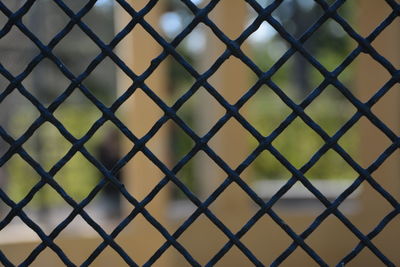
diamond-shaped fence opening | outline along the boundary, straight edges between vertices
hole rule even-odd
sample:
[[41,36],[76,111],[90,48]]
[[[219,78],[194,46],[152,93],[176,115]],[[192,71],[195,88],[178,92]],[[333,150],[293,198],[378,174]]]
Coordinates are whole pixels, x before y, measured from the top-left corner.
[[[4,48],[1,50],[4,51],[1,55],[1,61],[3,66],[6,67],[9,72],[15,75],[20,74],[40,51],[34,44],[34,43],[30,41],[28,37],[23,34],[18,28],[14,27],[9,28],[3,27],[3,35],[1,39],[0,43]],[[13,64],[16,62],[21,62],[21,64]]]
[[[199,87],[195,94],[188,99],[180,108],[177,113],[188,126],[192,128],[194,132],[200,136],[205,135],[216,123],[225,113],[225,109],[219,105],[215,98],[211,95],[207,91],[204,87]],[[202,106],[204,102],[208,103],[209,108],[207,113],[207,111],[200,113],[196,112],[197,109]]]
[[[187,52],[180,53],[183,58],[190,63],[193,59],[198,59],[191,63],[193,69],[200,73],[203,73],[210,69],[211,66],[224,51],[225,49],[224,44],[213,33],[211,29],[204,24],[205,23],[199,22],[201,23],[195,23],[189,24],[194,27],[192,31],[188,33],[182,32],[179,36],[185,37],[177,46],[178,52],[180,49]],[[205,52],[210,55],[206,58],[209,60],[203,62],[199,60]],[[211,46],[214,49],[210,50]],[[212,74],[211,72],[209,76]],[[190,54],[186,53],[189,52]]]
[[[2,102],[2,105],[0,109],[1,113],[8,119],[2,119],[2,126],[9,134],[15,138],[20,137],[31,125],[39,116],[40,114],[36,108],[23,96],[16,90],[14,90],[6,96]],[[17,104],[18,109],[12,109],[13,116],[6,114],[11,114],[11,108],[16,106]],[[5,152],[2,148],[2,152],[5,153]],[[8,83],[3,83],[6,85]]]
[[317,97],[317,101],[313,101],[304,111],[329,134],[332,135],[337,132],[344,123],[349,120],[356,111],[355,107],[349,103],[349,102],[334,86],[329,86]]
[[[271,25],[264,21],[258,28],[255,32],[254,32],[246,39],[242,48],[245,54],[253,60],[261,70],[265,71],[271,67],[277,59],[278,59],[288,50],[289,46],[279,35],[275,29]],[[254,10],[255,18],[249,21],[249,25],[250,24],[257,19],[257,14]],[[268,42],[268,46],[264,46],[266,42]]]
[[[2,167],[4,171],[15,170],[19,170],[12,173],[12,179],[16,182],[12,184],[7,188],[9,193],[10,197],[13,201],[18,202],[25,198],[31,190],[40,180],[40,176],[36,173],[34,171],[19,155],[15,155],[10,159],[9,159],[7,163]],[[36,201],[36,207],[40,207],[39,203]]]
[[[60,10],[54,2],[50,2],[46,3],[45,1],[35,1],[29,12],[22,18],[22,21],[27,28],[38,38],[45,44],[49,43],[50,40],[68,23],[69,19],[67,15]],[[41,17],[46,16],[46,20],[37,20],[37,17]],[[48,28],[48,21],[52,26]]]
[[111,106],[111,104],[115,101],[117,97],[117,93],[114,89],[116,81],[116,72],[117,68],[114,63],[109,57],[105,57],[91,72],[87,77],[84,82],[84,83],[93,95],[102,103],[107,106]]
[[87,15],[85,15],[82,19],[83,22],[90,27],[93,31],[103,42],[108,44],[115,36],[115,31],[114,27],[109,27],[114,25],[113,14],[113,9],[109,8],[108,3],[103,3],[105,4],[98,3],[98,8],[92,8]]
[[33,69],[23,82],[23,85],[30,89],[29,91],[45,106],[52,102],[66,90],[71,83],[69,79],[60,71],[55,63],[50,60],[45,58],[38,63]]
[[[54,55],[58,57],[66,66],[73,74],[78,75],[83,72],[92,60],[100,53],[100,49],[96,45],[82,30],[75,26],[57,45],[54,49]],[[81,41],[79,46],[73,45],[77,40]],[[69,53],[75,55],[75,58],[68,57]]]
[[399,3],[393,0],[366,1],[322,0],[265,1],[247,0],[155,0],[147,1],[101,0],[73,1],[69,0],[23,1],[0,0],[0,262],[6,266],[20,265],[85,266],[93,264],[141,266],[271,266],[346,265],[366,266],[374,262],[392,267],[400,263],[393,249],[397,245],[399,208],[398,175],[399,123],[397,99],[399,99]]
[[[102,115],[98,108],[94,105],[78,90],[74,90],[71,95],[67,98],[53,114],[64,126],[74,137],[79,138],[83,137],[91,127],[95,121],[99,119]],[[81,114],[85,114],[85,116],[81,116]]]

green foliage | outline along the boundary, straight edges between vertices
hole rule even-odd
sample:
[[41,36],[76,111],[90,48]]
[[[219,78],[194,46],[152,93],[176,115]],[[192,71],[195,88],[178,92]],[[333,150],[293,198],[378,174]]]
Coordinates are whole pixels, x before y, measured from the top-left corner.
[[[351,40],[336,22],[328,20],[305,42],[304,46],[327,70],[334,70],[343,60],[351,50]],[[306,164],[324,143],[321,137],[317,134],[298,117],[274,140],[273,144],[297,169]],[[313,102],[305,111],[319,126],[331,136],[354,114],[355,109],[336,88],[329,86]],[[292,100],[298,104],[314,89],[322,82],[323,76],[309,63],[299,65],[300,57],[292,56],[272,77],[272,81],[276,83]],[[276,129],[291,111],[266,85],[253,98],[248,106],[250,119],[254,127],[266,136]],[[316,21],[321,14],[320,6],[314,4],[307,7],[299,0],[284,2],[273,14],[292,35],[298,38]],[[353,178],[356,174],[336,152],[329,150],[321,158],[306,174],[308,178],[327,179],[334,179]],[[258,43],[253,46],[255,64],[264,70],[269,69],[284,52],[290,47],[277,32],[273,37],[265,43]],[[254,177],[262,179],[287,179],[292,175],[268,152],[264,152],[254,161]],[[340,141],[348,153],[353,155],[357,154],[358,140],[357,130],[347,133]],[[347,85],[354,73],[349,66],[339,78]],[[347,18],[351,17],[352,5],[344,5],[340,10],[341,14]],[[306,78],[307,84],[298,77],[297,72],[301,72]]]
[[[23,146],[26,151],[48,172],[57,161],[63,157],[72,146],[58,131],[54,126],[49,123],[44,123]],[[99,173],[78,151],[59,171],[54,178],[67,192],[72,197],[78,201],[84,198],[99,180]],[[17,155],[14,155],[10,161],[6,164],[8,179],[7,189],[8,193],[14,201],[18,201],[24,198],[34,185],[40,181],[40,177],[32,167]],[[87,131],[88,123],[93,121],[98,118],[98,113],[87,106],[80,106],[66,105],[60,107],[59,113],[63,114],[60,119],[65,124],[66,128],[77,136],[81,136]],[[60,204],[63,200],[57,194],[50,186],[44,186],[33,199],[31,203],[34,207],[54,205]],[[11,128],[13,132],[23,132],[18,128],[30,123],[37,118],[30,116],[31,112],[25,108],[20,108],[13,116],[11,122]],[[91,141],[84,146],[90,151],[95,151],[95,149],[101,139],[101,135],[95,135]]]
[[[308,126],[299,118],[296,118],[272,143],[277,150],[297,168],[301,168],[314,154],[324,143],[323,139]],[[328,87],[326,92],[321,95],[305,110],[307,115],[320,125],[322,129],[332,136],[349,118],[354,112],[354,108],[342,99],[335,98],[333,88]],[[249,116],[255,128],[265,135],[272,133],[291,111],[278,99],[270,89],[264,87],[260,93],[256,95],[249,109]],[[313,179],[338,179],[353,178],[355,173],[336,152],[329,150],[318,162],[315,167],[311,168],[307,173],[307,177]],[[272,156],[269,152],[264,152],[254,163],[254,174],[256,178],[265,179],[286,179],[290,177],[290,173],[286,170],[280,162]],[[358,145],[357,131],[352,131],[345,135],[341,140],[341,144],[345,146],[347,151],[351,154],[356,154]]]

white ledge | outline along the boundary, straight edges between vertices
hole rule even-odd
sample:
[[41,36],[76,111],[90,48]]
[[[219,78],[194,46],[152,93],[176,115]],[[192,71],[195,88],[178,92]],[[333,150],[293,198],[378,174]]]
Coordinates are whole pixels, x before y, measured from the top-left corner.
[[[309,180],[327,199],[335,199],[352,184],[355,180],[343,179],[327,180],[319,179]],[[259,196],[264,199],[269,199],[276,194],[276,192],[288,182],[288,180],[259,180],[252,183],[252,187]],[[282,199],[302,199],[307,200],[316,198],[304,185],[297,181],[282,197]],[[350,199],[354,199],[358,197],[361,191],[361,185],[347,198]]]

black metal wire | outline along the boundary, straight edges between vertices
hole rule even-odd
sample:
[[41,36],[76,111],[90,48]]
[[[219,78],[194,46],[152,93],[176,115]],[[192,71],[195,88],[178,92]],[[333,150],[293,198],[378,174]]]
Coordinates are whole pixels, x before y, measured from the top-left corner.
[[[187,27],[170,42],[166,41],[144,18],[159,1],[151,0],[138,12],[126,0],[114,0],[133,18],[107,45],[81,20],[93,7],[97,0],[89,0],[76,14],[61,0],[52,0],[70,19],[67,25],[46,45],[22,23],[22,19],[30,10],[36,0],[28,0],[14,13],[0,0],[0,11],[9,19],[0,31],[0,39],[8,34],[13,27],[17,27],[41,51],[18,76],[13,76],[0,62],[0,72],[10,83],[0,95],[0,103],[14,91],[18,91],[38,109],[40,115],[16,141],[0,126],[0,137],[11,146],[0,159],[0,168],[14,155],[18,153],[42,178],[19,203],[15,203],[0,188],[0,199],[12,209],[0,223],[0,231],[17,216],[41,238],[41,242],[21,264],[28,265],[47,247],[53,250],[66,266],[76,266],[53,240],[79,215],[105,240],[89,256],[82,265],[90,265],[108,245],[112,247],[129,266],[137,266],[136,262],[114,241],[121,232],[138,214],[142,214],[147,221],[164,236],[166,242],[146,261],[145,266],[153,265],[169,247],[173,246],[193,266],[201,266],[194,257],[177,240],[202,213],[227,236],[228,242],[208,261],[207,266],[214,266],[234,245],[256,266],[264,265],[240,240],[263,215],[268,214],[294,241],[271,265],[280,265],[299,245],[318,265],[327,266],[326,262],[304,241],[332,213],[360,240],[359,244],[340,261],[339,265],[347,264],[366,246],[387,266],[395,265],[371,242],[400,211],[400,205],[394,197],[375,181],[372,175],[399,147],[400,138],[372,112],[371,108],[400,81],[400,72],[391,62],[376,51],[370,43],[400,15],[400,6],[395,0],[384,0],[393,10],[369,36],[363,39],[337,12],[346,0],[338,0],[330,6],[323,0],[314,0],[324,11],[318,20],[297,40],[270,14],[284,1],[276,0],[264,8],[255,0],[245,0],[259,15],[235,40],[229,39],[208,16],[220,0],[212,0],[203,8],[199,8],[189,0],[180,0],[195,15]],[[358,45],[334,71],[329,71],[302,46],[328,19],[334,19]],[[392,205],[393,210],[383,218],[371,232],[365,235],[338,209],[339,205],[365,181]],[[360,176],[331,203],[304,175],[330,149],[335,150]],[[338,140],[363,116],[386,135],[393,143],[365,170],[338,144]],[[303,233],[297,234],[272,209],[273,205],[299,180],[326,208]],[[360,53],[366,53],[387,70],[392,77],[364,104],[345,87],[337,78]],[[300,53],[325,79],[298,105],[270,79],[296,51]],[[243,105],[256,94],[262,85],[266,85],[293,111],[269,136],[264,136],[239,113]],[[293,175],[268,202],[264,202],[239,175],[266,149]],[[357,112],[331,137],[303,111],[331,84],[356,107]],[[271,144],[296,118],[300,119],[322,138],[325,144],[298,170]],[[260,143],[250,155],[234,170],[207,144],[230,118],[234,118]],[[146,207],[169,182],[174,183],[197,208],[194,213],[172,234],[147,211]],[[222,184],[203,202],[175,176],[199,151],[203,151],[228,175]],[[73,200],[53,178],[78,151],[105,176],[80,204]],[[241,50],[241,45],[265,20],[292,46],[274,65],[264,72]],[[222,43],[226,44],[226,49],[208,70],[201,74],[175,49],[200,23],[206,25]],[[118,187],[121,193],[132,205],[132,212],[109,234],[85,212],[85,208],[109,181]],[[231,183],[236,183],[260,208],[237,233],[233,232],[208,208]],[[157,68],[167,56],[171,56],[197,81],[170,107],[146,84],[146,80]],[[231,55],[238,58],[257,75],[258,80],[235,104],[231,104],[207,81]],[[150,66],[140,75],[136,74],[112,51],[138,24],[153,37],[156,42],[163,47],[162,53],[152,60]],[[54,228],[47,236],[40,227],[27,216],[23,209],[46,183],[50,185],[73,209],[69,216]],[[90,92],[83,82],[107,56],[133,81],[131,86],[108,108]],[[23,149],[23,145],[44,122],[50,122],[73,147],[47,172]],[[176,113],[195,93],[203,86],[227,111],[204,136],[198,136]],[[142,153],[161,170],[165,176],[141,202],[137,201],[114,176],[138,153]],[[89,153],[84,146],[106,121],[112,122],[133,144],[133,148],[109,171]],[[137,138],[114,113],[136,90],[142,90],[165,113],[142,138]],[[52,114],[76,90],[80,90],[103,114],[80,139],[76,139]],[[70,82],[66,90],[46,108],[21,83],[45,57],[51,60]],[[99,47],[101,51],[79,76],[75,76],[51,50],[74,28],[78,27]],[[164,165],[146,145],[168,120],[173,121],[195,142],[195,146],[171,169]],[[13,265],[0,250],[0,262],[7,266]]]

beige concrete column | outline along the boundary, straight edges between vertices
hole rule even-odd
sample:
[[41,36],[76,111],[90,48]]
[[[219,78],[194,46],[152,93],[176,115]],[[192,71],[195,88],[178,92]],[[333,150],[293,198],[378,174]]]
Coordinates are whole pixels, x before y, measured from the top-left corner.
[[[387,70],[369,56],[362,54],[358,63],[356,74],[356,85],[359,97],[364,102],[374,94],[388,81],[391,76]],[[372,163],[391,143],[387,137],[367,120],[362,118],[361,145],[360,150],[362,157],[362,165],[365,167]],[[398,103],[400,99],[400,93],[398,84],[391,88],[389,92],[371,109],[389,128],[399,135],[400,125],[400,107]],[[390,61],[393,65],[398,67],[400,63],[400,24],[397,19],[389,27],[384,30],[372,44],[375,49]],[[378,1],[360,1],[359,8],[359,22],[361,27],[360,32],[365,36],[371,32],[385,17],[389,15],[390,10],[385,3]],[[374,178],[387,190],[396,197],[400,197],[400,161],[398,155],[395,154],[373,174]],[[383,209],[374,203],[375,196],[370,195],[371,190],[367,189],[363,195],[363,199],[368,210],[373,209],[378,211]]]
[[[231,169],[236,169],[239,164],[243,161],[250,152],[249,147],[249,135],[235,119],[231,118],[209,142],[210,147],[229,165]],[[208,81],[229,103],[234,104],[250,86],[250,75],[249,71],[241,61],[232,55]],[[249,197],[233,182],[221,195],[212,206],[217,215],[222,215],[227,217],[224,221],[233,231],[244,224],[246,215],[241,213],[248,211],[250,206]],[[229,1],[225,0],[220,2],[210,17],[223,32],[231,39],[236,39],[244,29],[247,19],[248,11],[245,1]],[[204,196],[209,196],[223,181],[228,176],[218,166],[209,164],[209,160],[200,163],[198,174],[202,190]],[[215,101],[211,102],[207,98],[199,101],[198,116],[198,124],[200,128],[209,129],[225,112],[221,112],[221,105]],[[220,56],[226,47],[221,41],[214,36],[207,36],[207,47],[203,56],[201,64],[208,67],[213,64],[216,58]],[[213,34],[210,30],[207,34]],[[241,110],[242,115],[245,112]],[[202,129],[200,132],[205,133]]]
[[[159,55],[162,51],[162,47],[138,24],[129,35],[118,45],[118,54],[131,69],[138,75],[142,74],[150,65],[152,59]],[[128,248],[128,252],[139,265],[144,264],[163,243],[165,239],[142,215],[138,215],[129,226],[127,230],[133,234],[124,234],[122,238]],[[140,151],[123,169],[123,179],[128,191],[139,201],[145,198],[148,194],[161,180],[164,176],[161,171]],[[143,137],[150,129],[158,119],[162,117],[163,113],[145,93],[139,88],[122,107],[124,120],[130,130],[139,138]],[[166,217],[170,198],[167,188],[166,186],[149,204],[146,208],[163,226],[169,226]],[[168,164],[168,128],[164,126],[146,145],[163,163]],[[146,85],[156,92],[159,97],[163,99],[167,96],[167,79],[166,75],[167,71],[166,64],[159,66],[154,74],[145,81]],[[159,20],[167,1],[160,1],[144,19],[159,32]],[[120,29],[128,23],[132,18],[118,6],[115,11],[116,27]],[[133,82],[120,72],[118,78],[118,88],[121,95]],[[128,1],[137,12],[148,2],[143,0],[139,1]],[[163,255],[157,262],[161,266],[167,266],[167,256]],[[132,143],[125,143],[123,150],[127,153],[132,147]],[[132,211],[133,206],[126,202],[125,208],[126,214]]]
[[[369,56],[362,54],[358,63],[356,73],[356,87],[360,98],[365,102],[383,86],[391,77],[390,73],[377,63]],[[369,232],[394,208],[371,187],[365,181],[361,198],[362,204],[362,212],[359,217],[358,225],[365,234]],[[363,167],[370,165],[391,143],[389,139],[366,119],[361,119],[360,144],[360,153]],[[400,131],[400,88],[397,83],[371,110],[398,135]],[[358,8],[360,32],[365,37],[388,16],[391,10],[384,1],[359,1]],[[398,19],[382,32],[372,44],[376,50],[398,68],[400,64],[400,24]],[[397,150],[373,175],[374,179],[398,200],[400,195],[400,154]],[[396,219],[373,241],[395,264],[400,264],[395,243],[400,233],[400,223]],[[364,259],[369,262],[364,252]]]
[[[235,119],[231,118],[208,143],[211,148],[229,165],[231,169],[235,169],[246,157],[250,152],[249,147],[249,135]],[[187,246],[203,266],[220,250],[228,239],[203,215],[187,230],[182,239],[183,245]],[[237,184],[232,183],[209,208],[234,234],[242,227],[251,216],[251,204],[245,192],[241,190]],[[250,86],[249,70],[239,60],[232,55],[216,72],[208,81],[229,103],[234,104]],[[237,1],[221,0],[208,17],[231,39],[236,39],[245,27],[248,13],[247,4],[243,1]],[[203,137],[226,112],[222,106],[207,93],[205,88],[201,88],[195,95],[196,103],[194,112],[196,132]],[[226,179],[227,174],[220,168],[204,153],[200,152],[196,157],[195,168],[195,176],[198,182],[201,199],[206,199]],[[211,30],[206,29],[206,47],[199,60],[199,70],[206,71],[225,50],[226,46],[214,35]],[[233,248],[218,262],[222,266],[246,266],[250,263],[237,248]]]

